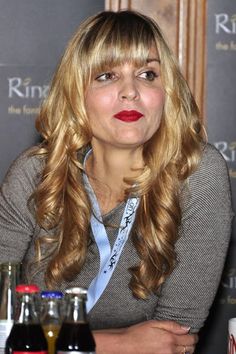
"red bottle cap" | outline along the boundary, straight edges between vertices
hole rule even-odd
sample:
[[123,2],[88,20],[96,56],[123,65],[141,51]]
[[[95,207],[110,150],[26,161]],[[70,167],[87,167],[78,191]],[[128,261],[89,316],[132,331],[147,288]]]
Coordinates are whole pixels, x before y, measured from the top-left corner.
[[15,290],[17,291],[15,292],[22,293],[38,293],[40,290],[38,286],[34,284],[20,284],[18,285],[17,285]]

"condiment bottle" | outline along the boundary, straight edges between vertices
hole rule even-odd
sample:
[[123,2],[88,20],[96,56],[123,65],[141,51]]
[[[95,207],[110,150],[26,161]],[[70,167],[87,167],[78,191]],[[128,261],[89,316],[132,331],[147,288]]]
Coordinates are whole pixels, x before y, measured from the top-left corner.
[[32,284],[30,285],[21,284],[16,287],[16,291],[19,297],[19,309],[17,317],[14,321],[14,323],[8,338],[6,342],[6,354],[25,354],[26,352],[30,352],[30,354],[47,354],[48,348],[47,341],[44,334],[39,318],[38,314],[36,311],[36,296],[39,292],[39,288],[35,285]]
[[95,354],[95,343],[87,318],[86,310],[87,290],[83,288],[77,287],[73,287],[75,288],[70,288],[65,291],[66,306],[66,310],[65,317],[62,324],[56,343],[56,354],[64,354],[74,352],[86,354]]
[[58,335],[60,329],[61,321],[61,300],[63,296],[62,292],[58,291],[42,291],[41,294],[42,303],[41,322],[45,336],[47,340],[48,344],[48,354],[55,354],[55,341]]

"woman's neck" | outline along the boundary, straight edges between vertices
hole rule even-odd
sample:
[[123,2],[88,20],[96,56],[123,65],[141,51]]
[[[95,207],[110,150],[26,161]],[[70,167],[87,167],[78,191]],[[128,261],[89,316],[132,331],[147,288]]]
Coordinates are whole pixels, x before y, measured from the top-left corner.
[[105,214],[111,210],[125,199],[125,189],[129,186],[124,182],[124,178],[129,178],[138,176],[143,165],[142,158],[142,153],[141,149],[130,150],[126,149],[102,148],[95,146],[86,163],[86,172],[99,203],[102,214]]

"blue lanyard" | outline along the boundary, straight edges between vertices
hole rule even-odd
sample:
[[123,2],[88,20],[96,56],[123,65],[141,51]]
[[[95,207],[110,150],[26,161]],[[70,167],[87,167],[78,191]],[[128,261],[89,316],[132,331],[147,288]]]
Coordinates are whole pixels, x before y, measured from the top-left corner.
[[[86,174],[84,172],[83,177],[84,183],[90,199],[92,207],[92,213],[90,222],[93,234],[99,251],[100,259],[100,266],[98,274],[92,281],[88,289],[86,306],[88,312],[92,309],[104,291],[114,271],[119,259],[126,242],[128,239],[132,226],[134,222],[136,213],[139,203],[139,198],[135,197],[129,198],[127,201],[121,221],[118,233],[112,251],[105,227],[104,226],[101,213],[97,199]],[[92,150],[89,150],[85,157],[84,164],[85,165],[87,159]]]

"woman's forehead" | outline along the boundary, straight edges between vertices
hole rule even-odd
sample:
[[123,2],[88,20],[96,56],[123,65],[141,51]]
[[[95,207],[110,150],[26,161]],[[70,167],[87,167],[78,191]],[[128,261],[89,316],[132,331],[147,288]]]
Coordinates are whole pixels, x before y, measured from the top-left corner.
[[152,45],[152,46],[149,51],[148,56],[148,60],[159,60],[160,62],[160,57],[157,49],[155,45]]

